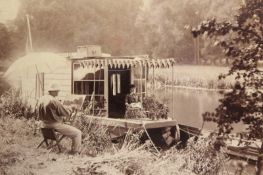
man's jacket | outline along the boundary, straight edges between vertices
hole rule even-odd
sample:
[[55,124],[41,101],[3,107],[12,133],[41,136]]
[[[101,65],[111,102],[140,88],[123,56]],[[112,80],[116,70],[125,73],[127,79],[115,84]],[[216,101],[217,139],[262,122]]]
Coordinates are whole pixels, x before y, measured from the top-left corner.
[[46,123],[61,122],[63,121],[63,117],[68,117],[69,115],[68,111],[67,111],[59,101],[52,96],[50,95],[46,95],[42,97],[41,97],[38,104],[38,111],[39,119]]

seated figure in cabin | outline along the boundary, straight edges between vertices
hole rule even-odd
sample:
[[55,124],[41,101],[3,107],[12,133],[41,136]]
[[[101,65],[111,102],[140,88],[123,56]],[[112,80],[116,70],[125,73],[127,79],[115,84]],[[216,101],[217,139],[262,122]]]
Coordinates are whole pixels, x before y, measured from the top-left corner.
[[145,118],[146,116],[143,109],[142,104],[139,100],[139,98],[137,94],[136,93],[136,88],[134,84],[130,85],[130,93],[126,95],[125,102],[126,107],[125,118]]
[[55,98],[58,94],[60,90],[58,85],[56,84],[51,84],[51,85],[48,90],[48,95],[46,95],[40,98],[38,105],[38,111],[39,119],[43,122],[43,126],[46,128],[52,128],[63,135],[69,137],[73,140],[72,141],[71,153],[75,154],[80,152],[81,142],[81,136],[82,134],[80,130],[72,126],[63,123],[63,119],[65,118],[69,118],[69,111],[67,111],[65,107]]

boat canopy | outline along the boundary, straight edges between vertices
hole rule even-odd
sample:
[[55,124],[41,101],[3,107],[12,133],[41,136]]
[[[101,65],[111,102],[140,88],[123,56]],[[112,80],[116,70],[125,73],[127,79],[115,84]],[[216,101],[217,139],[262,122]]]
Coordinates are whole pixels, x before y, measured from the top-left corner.
[[136,67],[145,66],[151,68],[167,68],[171,67],[175,64],[176,60],[171,58],[167,59],[153,59],[138,57],[107,57],[105,58],[97,58],[91,59],[93,58],[87,59],[83,59],[77,60],[82,66],[83,67],[103,67],[106,65],[107,65],[111,68],[121,68]]
[[88,110],[90,114],[97,116],[106,116],[110,118],[124,118],[126,110],[125,99],[130,90],[130,85],[133,84],[136,88],[136,93],[139,97],[139,101],[143,103],[143,98],[146,97],[147,93],[154,93],[155,89],[155,73],[155,69],[170,69],[172,80],[173,78],[173,71],[176,61],[174,58],[157,59],[152,59],[147,56],[112,56],[110,57],[93,57],[73,58],[69,58],[72,60],[71,89],[72,94],[79,95],[86,95],[85,104],[91,104]]

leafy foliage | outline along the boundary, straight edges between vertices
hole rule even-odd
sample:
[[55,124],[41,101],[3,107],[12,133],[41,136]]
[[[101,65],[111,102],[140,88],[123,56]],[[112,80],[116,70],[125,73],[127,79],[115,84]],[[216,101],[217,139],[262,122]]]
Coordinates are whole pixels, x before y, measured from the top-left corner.
[[[110,173],[115,174],[127,174],[154,175],[160,174],[177,175],[183,175],[196,174],[205,175],[225,173],[226,172],[222,172],[222,168],[226,159],[223,153],[219,152],[215,152],[213,148],[213,138],[210,137],[205,139],[203,138],[196,141],[191,140],[185,150],[178,150],[174,148],[162,153],[161,155],[157,157],[147,150],[147,146],[145,145],[137,147],[129,148],[131,147],[125,147],[117,151],[113,154],[106,154],[101,158],[96,158],[92,160],[87,161],[84,166],[80,166],[75,169],[74,172],[76,175],[81,174],[106,174]],[[133,145],[132,139],[126,145]]]
[[231,91],[224,94],[224,98],[220,100],[220,104],[216,110],[216,112],[205,116],[205,120],[212,120],[218,123],[219,130],[219,134],[230,133],[233,129],[232,124],[235,123],[242,122],[248,126],[247,130],[249,138],[263,138],[263,92],[262,88],[263,82],[263,73],[259,66],[259,62],[263,60],[263,29],[262,25],[263,21],[263,0],[248,0],[239,10],[238,14],[233,22],[225,21],[219,22],[215,19],[202,22],[197,29],[193,29],[192,33],[195,37],[202,34],[205,34],[210,37],[217,39],[216,43],[223,48],[225,55],[233,59],[232,65],[228,74],[219,76],[220,79],[234,74],[236,82]]
[[143,98],[142,107],[144,108],[137,108],[129,107],[126,109],[125,118],[138,119],[143,118],[147,118],[153,120],[163,119],[167,119],[168,117],[168,113],[169,111],[168,106],[160,102],[153,96],[147,96]]
[[48,51],[65,52],[75,51],[77,45],[96,44],[101,45],[104,52],[114,54],[114,55],[135,54],[141,52],[141,48],[136,46],[140,40],[139,33],[134,25],[137,12],[142,1],[136,0],[132,1],[128,0],[119,1],[103,0],[99,1],[85,0],[71,0],[67,1],[59,0],[26,0],[21,2],[21,6],[19,14],[15,22],[15,24],[23,37],[22,40],[26,41],[26,31],[27,29],[25,15],[28,14],[30,15],[31,28],[33,40],[33,46],[35,51],[42,50]]
[[0,54],[0,60],[3,60],[9,57],[11,53],[12,47],[11,33],[8,29],[4,24],[0,23],[0,49],[1,47]]
[[168,117],[168,113],[169,111],[168,106],[159,102],[154,96],[148,96],[143,99],[143,107],[146,112],[147,110],[147,117],[154,120],[159,119],[167,119]]
[[74,122],[74,126],[81,130],[82,132],[83,143],[81,153],[94,156],[112,148],[111,139],[108,133],[108,129],[107,126],[104,126],[99,122],[94,119],[88,118],[83,114],[81,112],[76,118]]
[[[263,154],[263,142],[262,142],[263,136],[263,72],[259,63],[263,61],[263,0],[246,0],[241,7],[238,14],[233,22],[225,21],[221,22],[217,22],[216,19],[205,21],[199,25],[197,29],[193,29],[192,33],[196,37],[201,34],[205,34],[210,37],[218,40],[214,43],[222,47],[226,56],[233,59],[231,67],[228,74],[219,76],[219,80],[231,75],[235,76],[236,82],[231,91],[224,94],[224,98],[220,100],[220,104],[214,113],[204,113],[204,120],[217,122],[219,130],[219,135],[229,134],[233,129],[233,123],[239,123],[241,122],[246,125],[246,133],[241,134],[249,139],[260,139],[262,143],[259,150],[259,154]],[[257,175],[261,174],[262,168],[262,157],[259,155],[257,165]]]
[[0,95],[2,95],[2,94],[10,89],[10,85],[8,83],[4,78],[0,78]]
[[[194,41],[188,29],[192,26],[198,25],[199,22],[209,17],[215,16],[223,18],[228,18],[234,14],[232,9],[240,2],[235,0],[231,1],[213,0],[214,1],[206,0],[201,1],[197,0],[183,0],[179,1],[169,0],[153,0],[151,1],[145,1],[143,8],[139,11],[136,24],[142,31],[148,31],[142,33],[145,41],[147,52],[154,57],[175,57],[180,59],[179,61],[186,63],[193,63],[194,61],[195,52]],[[221,57],[221,54],[217,47],[213,47],[207,40],[200,39],[200,49],[204,57]],[[213,49],[213,53],[209,53],[212,47]]]
[[10,117],[20,118],[24,117],[26,118],[30,118],[34,117],[34,113],[32,111],[31,107],[26,106],[25,102],[24,104],[19,94],[20,93],[12,89],[11,89],[0,96],[0,103],[1,117],[12,116]]
[[[168,174],[174,175],[175,174],[185,175],[192,174],[212,174],[221,171],[225,157],[220,153],[214,151],[211,146],[213,141],[208,138],[190,142],[185,150],[172,149],[163,153],[157,157],[153,154],[150,145],[140,145],[140,141],[141,133],[128,132],[121,146],[117,147],[113,146],[107,132],[108,128],[94,119],[92,120],[81,113],[75,116],[74,125],[75,126],[82,130],[83,137],[82,150],[82,154],[96,156],[92,158],[85,156],[77,156],[69,159],[78,162],[78,167],[73,169],[75,174],[109,174],[109,172],[113,174]],[[40,149],[32,151],[33,146],[42,140],[40,133],[35,133],[38,121],[23,118],[17,119],[9,116],[0,118],[0,133],[1,140],[0,143],[0,154],[3,158],[2,160],[1,158],[0,173],[3,166],[2,172],[8,172],[13,169],[17,174],[18,170],[15,167],[23,162],[30,162],[30,165],[34,159],[28,159],[28,154],[16,154],[31,150],[34,154],[32,156],[45,154],[48,153]],[[57,154],[54,160],[58,159],[63,162],[69,162],[68,155],[61,154]],[[26,166],[28,171],[36,170],[36,168],[32,166]],[[15,93],[12,93],[14,98],[16,98]],[[193,157],[193,159],[189,159],[189,157]],[[42,161],[46,161],[45,157]],[[66,164],[69,166],[73,164]]]
[[220,170],[222,167],[226,159],[225,155],[221,152],[217,152],[214,146],[217,141],[217,139],[212,135],[206,138],[200,138],[198,141],[194,141],[194,139],[190,140],[188,144],[186,149],[183,151],[185,155],[189,157],[189,159],[194,161],[187,162],[189,161],[187,159],[186,163],[187,163],[189,167],[191,167],[192,171],[196,173],[196,174],[205,175],[215,174],[219,174]]
[[[104,0],[99,1],[85,0],[70,0],[66,1],[60,0],[24,0],[20,2],[20,9],[16,19],[8,26],[11,32],[11,36],[12,50],[20,53],[13,56],[17,56],[25,53],[25,46],[27,39],[26,13],[30,16],[31,29],[32,33],[34,51],[44,51],[67,52],[75,51],[77,45],[92,44],[97,44],[102,46],[103,52],[110,53],[113,55],[127,55],[148,54],[155,57],[174,57],[178,58],[185,63],[192,63],[194,55],[194,42],[192,37],[188,30],[191,26],[197,25],[199,22],[207,17],[216,16],[222,16],[228,19],[233,13],[232,9],[241,1],[237,0],[227,1],[225,0],[205,0],[201,1],[197,0],[184,0],[179,1],[169,0],[165,0],[161,1],[157,0],[124,0],[120,1]],[[206,40],[200,39],[200,52],[207,61],[222,57],[217,46],[215,47]],[[5,45],[0,48],[7,48],[8,43],[1,39]],[[0,37],[3,35],[0,29]],[[202,9],[209,9],[205,11]]]

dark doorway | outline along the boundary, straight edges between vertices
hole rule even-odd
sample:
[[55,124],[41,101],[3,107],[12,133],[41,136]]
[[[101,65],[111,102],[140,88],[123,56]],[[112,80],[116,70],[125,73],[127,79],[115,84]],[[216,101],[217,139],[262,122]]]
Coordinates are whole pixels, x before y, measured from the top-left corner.
[[108,78],[109,85],[108,90],[109,88],[109,117],[112,118],[124,118],[126,108],[125,103],[125,98],[126,96],[129,92],[129,87],[131,80],[131,70],[128,68],[112,68],[114,69],[109,68],[109,80]]

